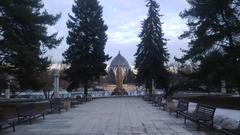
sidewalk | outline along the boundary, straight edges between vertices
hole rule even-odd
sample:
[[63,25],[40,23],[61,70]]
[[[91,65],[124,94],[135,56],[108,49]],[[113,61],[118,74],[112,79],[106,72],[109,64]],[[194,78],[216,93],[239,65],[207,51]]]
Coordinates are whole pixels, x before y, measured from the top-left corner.
[[34,120],[32,125],[24,124],[16,126],[16,133],[12,132],[11,129],[4,130],[0,133],[6,135],[218,135],[220,133],[215,133],[209,129],[201,126],[201,131],[196,131],[196,125],[189,122],[185,126],[182,119],[175,118],[175,115],[170,115],[166,112],[153,107],[153,106],[144,101],[140,98],[128,98],[109,98],[97,99],[91,102],[84,104],[72,109],[68,112],[62,112],[61,114],[57,114],[47,115],[45,120]]

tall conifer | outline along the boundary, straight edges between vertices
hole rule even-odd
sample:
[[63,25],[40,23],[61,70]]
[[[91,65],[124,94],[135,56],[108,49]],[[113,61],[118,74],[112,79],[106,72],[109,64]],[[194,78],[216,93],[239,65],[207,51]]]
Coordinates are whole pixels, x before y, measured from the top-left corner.
[[41,0],[1,0],[0,3],[0,67],[1,73],[7,73],[16,77],[22,89],[36,89],[41,87],[37,79],[39,75],[43,72],[45,72],[50,65],[50,61],[45,55],[46,51],[55,47],[60,44],[62,38],[57,39],[57,33],[54,33],[48,36],[47,27],[55,24],[60,17],[60,13],[55,16],[50,14],[45,10],[43,10],[44,6]]
[[222,79],[223,80],[227,81],[228,85],[240,88],[240,79],[239,77],[240,73],[238,69],[240,68],[240,16],[240,4],[239,0],[188,0],[189,5],[190,3],[190,8],[185,10],[180,15],[183,19],[187,19],[188,21],[189,30],[184,32],[179,38],[189,38],[190,40],[189,45],[190,49],[184,51],[185,55],[179,60],[183,62],[190,61],[200,63],[200,65],[197,71],[199,74],[199,80],[203,82],[203,84],[207,85],[212,85],[220,87]]
[[147,0],[148,13],[147,20],[146,18],[142,24],[142,31],[139,36],[141,40],[140,44],[138,45],[138,49],[135,55],[136,57],[135,63],[136,63],[135,67],[138,71],[137,80],[142,83],[145,83],[146,88],[149,89],[149,93],[151,96],[152,92],[152,80],[154,80],[157,84],[163,88],[167,88],[167,76],[166,64],[168,61],[169,55],[165,47],[166,45],[166,40],[162,31],[162,24],[160,19],[161,15],[159,13],[159,6],[157,2],[153,0]]
[[98,79],[100,75],[105,75],[106,73],[105,69],[107,65],[105,63],[110,57],[104,53],[105,46],[107,39],[106,31],[108,27],[104,23],[102,16],[102,7],[97,0],[75,0],[75,3],[72,8],[73,15],[69,15],[70,20],[66,23],[69,30],[69,33],[67,39],[67,43],[69,46],[68,50],[64,53],[65,63],[70,66],[66,71],[68,78],[71,83],[69,89],[78,88],[81,83],[84,87],[84,92],[86,97],[88,92],[89,82]]

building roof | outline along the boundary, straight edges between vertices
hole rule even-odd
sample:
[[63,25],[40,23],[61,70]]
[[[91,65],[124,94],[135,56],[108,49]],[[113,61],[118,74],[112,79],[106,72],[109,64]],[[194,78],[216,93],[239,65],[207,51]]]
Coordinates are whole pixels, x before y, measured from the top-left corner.
[[119,53],[116,57],[114,57],[110,65],[110,69],[113,69],[119,66],[124,67],[122,68],[130,69],[130,67],[128,61],[122,56],[120,52]]

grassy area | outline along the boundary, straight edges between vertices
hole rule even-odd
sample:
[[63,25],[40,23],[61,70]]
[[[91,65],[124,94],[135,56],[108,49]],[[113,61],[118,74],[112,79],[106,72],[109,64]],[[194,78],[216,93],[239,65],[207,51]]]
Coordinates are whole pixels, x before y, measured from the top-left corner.
[[[234,97],[218,96],[198,96],[194,97],[183,97],[180,99],[185,99],[191,102],[193,102],[205,104],[220,108],[233,109],[235,109],[240,110],[240,97]],[[179,96],[178,98],[180,98]]]

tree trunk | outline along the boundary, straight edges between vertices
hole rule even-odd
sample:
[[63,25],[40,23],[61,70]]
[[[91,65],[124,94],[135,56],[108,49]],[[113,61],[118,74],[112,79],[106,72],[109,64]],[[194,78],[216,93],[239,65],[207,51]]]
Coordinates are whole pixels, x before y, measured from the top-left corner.
[[47,91],[43,89],[43,92],[45,99],[48,99]]
[[149,96],[152,96],[152,79],[148,79],[146,82],[146,87],[149,91],[147,92],[149,92]]
[[151,82],[150,80],[149,91],[150,96],[152,96],[152,91],[153,91],[151,83]]
[[88,94],[88,82],[87,80],[84,84],[84,98],[86,101]]

